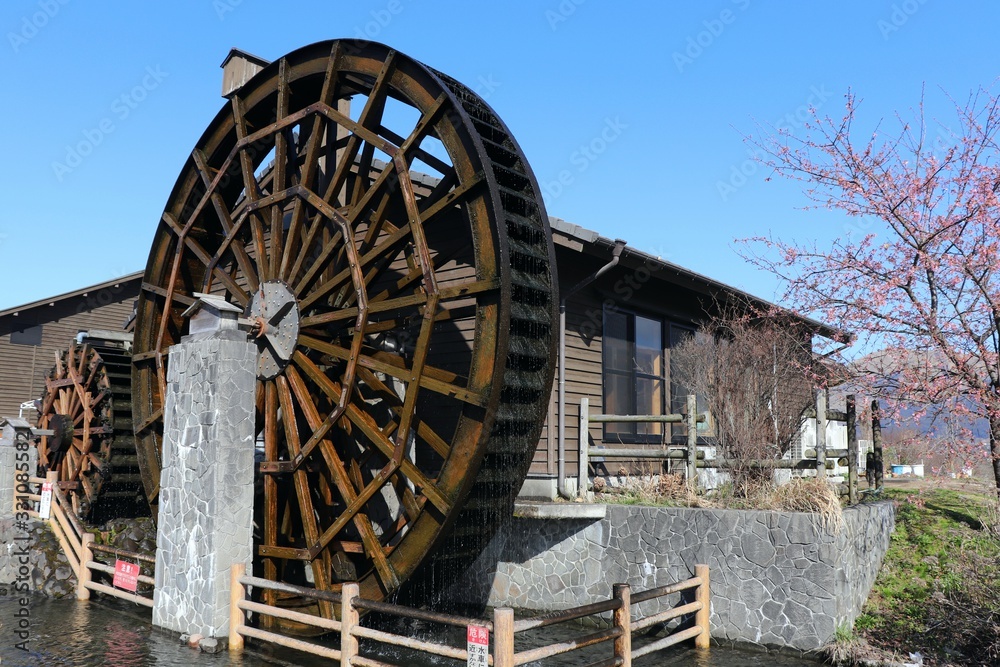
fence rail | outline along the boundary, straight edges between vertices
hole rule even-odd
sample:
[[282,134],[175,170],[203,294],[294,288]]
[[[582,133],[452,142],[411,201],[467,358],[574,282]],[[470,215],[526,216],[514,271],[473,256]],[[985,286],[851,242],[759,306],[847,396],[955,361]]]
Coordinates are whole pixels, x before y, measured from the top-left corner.
[[[154,564],[155,558],[141,554],[94,543],[94,534],[86,531],[64,494],[55,472],[49,472],[45,478],[30,477],[27,485],[41,485],[47,482],[52,486],[49,517],[43,520],[37,509],[31,509],[31,503],[41,502],[41,493],[16,493],[18,506],[23,507],[30,517],[46,521],[58,541],[77,580],[76,598],[82,600],[89,599],[92,590],[150,607],[154,606],[152,597],[120,589],[94,581],[92,571],[115,575],[115,568],[94,558],[94,551],[111,554],[117,558],[128,559]],[[137,577],[138,583],[154,585],[153,578],[140,573]]]
[[[481,626],[493,634],[493,646],[487,662],[494,667],[513,667],[611,641],[614,647],[611,656],[585,667],[631,665],[633,659],[693,638],[697,648],[708,648],[710,643],[709,613],[710,607],[709,569],[707,565],[696,565],[694,577],[678,583],[645,591],[632,596],[629,585],[615,584],[612,599],[516,621],[511,608],[496,608],[492,621],[410,608],[390,603],[362,599],[357,583],[345,583],[340,593],[283,584],[247,575],[245,564],[234,564],[231,571],[229,647],[231,651],[242,651],[247,637],[299,650],[336,661],[343,667],[390,667],[394,665],[360,655],[358,639],[366,639],[382,644],[405,647],[422,653],[464,661],[470,659],[467,649],[369,628],[361,624],[361,610],[374,611],[399,618],[427,621],[457,627]],[[579,636],[575,639],[515,652],[515,638],[518,633],[608,612],[613,614],[613,627]],[[340,620],[319,617],[247,599],[247,586],[299,595],[305,598],[340,604]],[[248,625],[246,612],[294,621],[340,634],[340,648],[336,649]],[[631,634],[671,620],[694,614],[694,625],[635,650],[631,649]],[[695,600],[633,622],[631,608],[641,603],[694,589]]]
[[[803,412],[803,418],[818,418],[816,429],[817,441],[815,447],[805,450],[801,459],[764,459],[752,460],[706,459],[705,452],[697,447],[697,424],[707,421],[707,413],[696,413],[696,396],[687,396],[687,410],[684,414],[639,415],[590,414],[589,398],[581,397],[579,419],[579,454],[578,495],[585,495],[589,486],[589,466],[592,456],[609,457],[626,459],[685,460],[686,478],[689,489],[697,491],[697,469],[730,469],[744,467],[799,470],[815,470],[820,477],[839,466],[849,469],[847,474],[849,503],[853,504],[857,498],[858,462],[857,415],[854,395],[847,395],[847,411],[827,410],[825,392],[817,393],[816,404]],[[683,423],[687,425],[687,444],[647,446],[615,447],[603,445],[590,445],[589,428],[591,423]],[[875,469],[870,476],[877,486],[881,486],[882,453],[877,401],[872,402],[872,411],[874,418],[872,423]],[[826,423],[833,421],[847,422],[847,449],[826,449]]]

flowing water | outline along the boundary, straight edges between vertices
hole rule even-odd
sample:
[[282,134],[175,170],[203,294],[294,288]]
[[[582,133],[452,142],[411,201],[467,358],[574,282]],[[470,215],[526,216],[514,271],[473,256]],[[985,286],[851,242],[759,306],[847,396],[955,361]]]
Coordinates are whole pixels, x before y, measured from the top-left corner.
[[[202,654],[180,643],[173,634],[151,629],[149,610],[122,601],[102,599],[85,602],[32,598],[28,607],[22,607],[18,598],[0,598],[0,663],[5,667],[142,667],[148,665],[167,667],[201,665],[214,667],[329,666],[334,663],[280,647],[263,646],[255,642],[248,642],[248,649],[241,654]],[[689,648],[674,648],[636,660],[637,666],[706,667],[794,667],[819,665],[818,661],[802,657],[718,647],[713,647],[707,655]],[[457,661],[427,659],[396,649],[367,653],[371,646],[362,645],[363,652],[391,663],[413,667],[460,665]],[[517,650],[561,640],[592,630],[555,626],[541,630],[537,636],[518,637]],[[534,664],[540,666],[578,666],[607,655],[610,648],[605,644],[590,650],[601,653],[576,653]],[[29,638],[24,652],[17,645],[24,640],[18,636],[19,621],[27,617]],[[427,627],[415,629],[422,638],[443,640]],[[465,637],[456,629],[449,639],[456,645]]]

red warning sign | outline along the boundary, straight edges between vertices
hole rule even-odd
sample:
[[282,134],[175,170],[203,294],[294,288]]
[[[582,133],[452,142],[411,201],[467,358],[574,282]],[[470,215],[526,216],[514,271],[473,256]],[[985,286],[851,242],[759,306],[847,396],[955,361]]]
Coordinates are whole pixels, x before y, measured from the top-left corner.
[[467,628],[467,648],[468,654],[467,667],[487,667],[489,663],[489,629],[481,626],[469,625]]
[[140,565],[116,559],[113,586],[119,588],[133,592],[137,591],[138,578],[140,571]]

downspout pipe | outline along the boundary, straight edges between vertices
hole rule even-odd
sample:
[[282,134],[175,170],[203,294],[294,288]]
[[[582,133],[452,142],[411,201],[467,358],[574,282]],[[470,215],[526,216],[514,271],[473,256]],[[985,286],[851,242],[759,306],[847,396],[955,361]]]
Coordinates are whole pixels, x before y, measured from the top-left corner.
[[558,383],[557,413],[558,417],[558,471],[557,492],[564,498],[571,499],[571,495],[566,486],[566,464],[565,433],[566,411],[565,400],[566,370],[566,303],[570,297],[616,266],[627,242],[616,238],[611,260],[584,280],[562,293],[559,304],[559,330],[558,363],[559,374]]

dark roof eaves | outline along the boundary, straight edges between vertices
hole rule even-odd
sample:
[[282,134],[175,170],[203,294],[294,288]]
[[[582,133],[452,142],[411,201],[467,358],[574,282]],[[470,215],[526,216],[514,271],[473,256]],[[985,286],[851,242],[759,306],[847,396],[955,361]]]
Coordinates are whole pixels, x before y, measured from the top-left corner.
[[[764,308],[779,308],[787,311],[788,309],[732,286],[711,278],[638,249],[626,245],[622,255],[623,260],[636,259],[648,266],[654,266],[658,269],[672,271],[679,276],[700,284],[709,289],[730,293]],[[553,230],[574,238],[586,244],[613,249],[617,243],[613,240],[602,236],[597,232],[579,226],[561,219],[550,216],[550,225]],[[788,310],[822,336],[832,339],[851,337],[848,333],[812,318]]]
[[0,311],[0,317],[2,317],[44,306],[47,306],[52,303],[75,297],[89,292],[106,288],[122,283],[141,279],[143,275],[144,271],[138,271],[117,278],[62,294],[5,309]]

